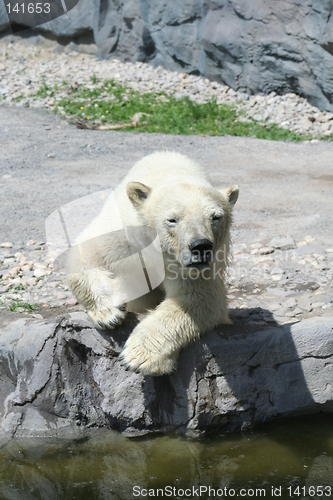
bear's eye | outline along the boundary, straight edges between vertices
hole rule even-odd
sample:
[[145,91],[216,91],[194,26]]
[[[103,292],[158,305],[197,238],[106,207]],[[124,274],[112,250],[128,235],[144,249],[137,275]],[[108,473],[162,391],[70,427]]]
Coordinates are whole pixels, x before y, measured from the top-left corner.
[[178,222],[176,218],[171,217],[167,219],[168,224],[174,225],[175,224]]
[[215,222],[219,221],[222,217],[222,215],[218,214],[216,214],[212,216],[212,221]]

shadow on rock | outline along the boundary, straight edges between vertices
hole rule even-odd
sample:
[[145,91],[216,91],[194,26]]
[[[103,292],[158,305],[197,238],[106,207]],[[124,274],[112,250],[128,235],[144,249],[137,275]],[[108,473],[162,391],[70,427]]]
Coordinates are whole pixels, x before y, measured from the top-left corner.
[[312,320],[280,326],[276,323],[270,311],[259,308],[230,311],[235,325],[222,325],[182,352],[180,357],[177,371],[170,376],[156,377],[146,377],[143,387],[145,395],[145,405],[156,428],[194,435],[216,430],[244,430],[259,422],[264,422],[280,415],[313,412],[321,408],[330,406],[326,399],[332,400],[332,393],[318,397],[318,387],[324,387],[314,366],[323,365],[322,377],[326,380],[331,374],[325,365],[324,360],[314,354],[313,344],[321,344],[319,350],[326,351],[327,343],[323,338],[319,339],[320,321]]

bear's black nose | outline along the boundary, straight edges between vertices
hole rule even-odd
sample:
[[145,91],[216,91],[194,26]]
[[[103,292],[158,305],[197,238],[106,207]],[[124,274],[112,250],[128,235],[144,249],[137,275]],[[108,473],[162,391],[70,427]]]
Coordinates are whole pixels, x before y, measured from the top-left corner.
[[192,242],[189,246],[189,248],[193,256],[193,261],[204,262],[210,262],[212,259],[212,254],[213,244],[210,240],[206,239],[197,239]]

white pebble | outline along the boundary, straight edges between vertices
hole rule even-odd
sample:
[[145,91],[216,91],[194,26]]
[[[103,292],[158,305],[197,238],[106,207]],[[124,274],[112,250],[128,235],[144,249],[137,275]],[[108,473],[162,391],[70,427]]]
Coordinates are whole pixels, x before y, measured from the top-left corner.
[[74,306],[74,305],[78,304],[78,301],[74,298],[69,299],[66,303],[66,304],[70,306]]
[[33,273],[36,278],[45,277],[43,276],[47,275],[47,273],[44,269],[38,269],[40,268],[35,269]]
[[316,309],[321,308],[326,305],[325,304],[324,302],[315,302],[311,304],[312,306],[312,308]]
[[25,264],[21,267],[22,271],[31,271],[33,267],[33,264],[29,264],[27,263]]
[[36,262],[34,265],[35,268],[38,269],[46,269],[47,266],[44,263]]
[[13,277],[14,276],[16,276],[21,270],[22,269],[18,266],[16,266],[9,270],[8,274]]

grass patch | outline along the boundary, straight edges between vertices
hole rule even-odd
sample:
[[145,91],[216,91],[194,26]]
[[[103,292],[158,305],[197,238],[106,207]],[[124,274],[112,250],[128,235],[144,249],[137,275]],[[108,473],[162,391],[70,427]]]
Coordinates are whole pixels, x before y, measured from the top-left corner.
[[35,311],[39,309],[39,306],[36,304],[30,304],[26,302],[23,302],[19,300],[15,301],[13,300],[11,304],[7,306],[7,310],[11,312],[21,312],[22,309],[27,312],[31,312]]
[[25,286],[21,284],[17,284],[19,285],[15,285],[13,288],[13,290],[18,291],[22,290],[26,290],[26,286]]
[[[123,87],[112,80],[101,82],[93,75],[91,86],[69,87],[64,81],[62,87],[48,87],[44,82],[36,96],[40,98],[54,98],[54,109],[69,118],[71,117],[95,124],[126,125],[123,130],[139,132],[150,132],[183,135],[201,135],[220,136],[227,135],[236,136],[255,137],[263,139],[301,141],[313,138],[280,128],[276,125],[262,124],[253,120],[249,123],[242,121],[242,114],[238,112],[235,106],[217,104],[215,100],[202,104],[195,103],[188,98],[177,99],[164,93],[149,93],[141,94],[131,89]],[[141,116],[133,124],[133,116]]]

